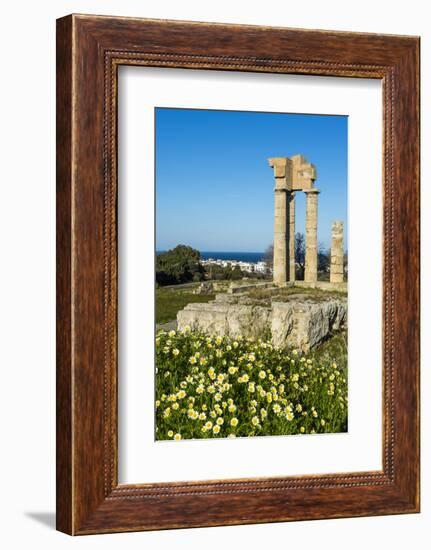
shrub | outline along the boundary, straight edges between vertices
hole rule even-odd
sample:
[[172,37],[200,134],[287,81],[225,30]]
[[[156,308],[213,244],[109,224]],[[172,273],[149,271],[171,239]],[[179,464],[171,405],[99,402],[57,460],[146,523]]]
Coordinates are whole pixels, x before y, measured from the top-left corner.
[[173,249],[157,254],[156,261],[156,282],[160,285],[172,285],[194,281],[196,282],[204,279],[204,271],[203,267],[200,263],[200,252],[191,247],[183,245],[178,245]]

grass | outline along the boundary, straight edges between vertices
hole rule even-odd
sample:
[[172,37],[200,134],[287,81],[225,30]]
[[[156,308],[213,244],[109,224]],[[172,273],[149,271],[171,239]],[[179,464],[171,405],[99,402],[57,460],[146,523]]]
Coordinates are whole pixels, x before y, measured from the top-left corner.
[[326,362],[335,360],[341,369],[347,374],[348,343],[347,338],[347,331],[343,330],[336,333],[329,338],[323,343],[313,350],[309,352],[309,357],[316,361]]
[[348,293],[335,290],[324,290],[315,288],[311,288],[296,286],[292,286],[294,287],[261,289],[259,288],[247,291],[246,296],[253,300],[261,301],[263,304],[270,305],[271,301],[288,301],[292,296],[299,295],[306,297],[306,299],[315,302],[323,301],[329,298],[346,297]]
[[159,332],[156,341],[156,439],[195,439],[221,437],[246,437],[268,435],[286,435],[347,432],[347,344],[345,333],[338,333],[313,352],[302,354],[296,350],[283,350],[274,348],[270,342],[262,340],[251,341],[240,338],[212,337],[186,329],[182,332]]
[[[177,312],[185,307],[188,303],[205,303],[215,299],[215,294],[201,295],[193,294],[193,289],[199,285],[197,284],[192,287],[186,288],[161,287],[156,290],[156,323],[159,324],[170,322],[176,319]],[[305,296],[309,299],[316,302],[327,299],[329,297],[346,297],[348,293],[337,291],[332,291],[302,287],[288,287],[284,288],[272,288],[264,289],[258,288],[250,290],[243,294],[232,295],[238,300],[246,299],[257,305],[265,305],[270,306],[271,301],[287,301],[292,296],[300,294]],[[217,282],[218,286],[217,292],[227,291],[230,282],[221,281]]]
[[204,303],[215,299],[215,294],[201,295],[193,294],[191,290],[184,290],[168,288],[158,288],[156,291],[156,322],[157,324],[169,322],[176,319],[177,312],[185,307],[188,303]]

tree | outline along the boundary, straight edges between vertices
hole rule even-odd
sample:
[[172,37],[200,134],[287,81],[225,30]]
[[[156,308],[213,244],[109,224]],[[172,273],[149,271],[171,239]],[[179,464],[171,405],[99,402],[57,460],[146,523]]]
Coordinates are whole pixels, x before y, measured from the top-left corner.
[[229,263],[226,267],[222,268],[223,272],[223,277],[221,278],[228,280],[238,280],[242,278],[243,277],[243,273],[238,265],[233,266]]
[[231,271],[231,279],[234,280],[238,280],[242,279],[243,275],[243,274],[239,266],[237,264]]
[[206,272],[207,270],[209,280],[220,280],[224,279],[224,273],[225,271],[223,267],[216,264],[211,263],[206,266]]
[[200,252],[189,246],[183,245],[179,245],[172,249],[158,254],[156,258],[156,282],[161,285],[178,284],[194,281],[200,281],[204,279],[204,269],[200,262]]
[[320,243],[319,242],[317,256],[318,254],[318,270],[319,272],[328,273],[328,272],[330,268],[330,249],[325,249],[324,244]]
[[[295,253],[296,273],[296,277],[299,281],[304,278],[305,264],[305,238],[303,234],[298,232],[295,236]],[[273,268],[273,243],[267,247],[264,256],[264,261],[268,270]]]
[[[296,275],[296,280],[303,280],[305,272],[305,254],[306,248],[305,237],[303,233],[297,232],[295,235],[295,253]],[[318,259],[318,271],[325,273],[329,272],[330,260],[330,250],[325,248],[323,244],[319,242],[317,255]],[[273,267],[273,246],[272,244],[267,247],[264,256],[264,260],[268,269]],[[347,252],[345,255],[345,265],[347,265]]]
[[296,273],[296,278],[303,281],[305,272],[305,239],[304,234],[297,232],[295,236],[295,251]]
[[273,268],[273,244],[272,244],[267,247],[267,248],[264,254],[263,262],[264,261],[265,262],[267,271],[270,272]]

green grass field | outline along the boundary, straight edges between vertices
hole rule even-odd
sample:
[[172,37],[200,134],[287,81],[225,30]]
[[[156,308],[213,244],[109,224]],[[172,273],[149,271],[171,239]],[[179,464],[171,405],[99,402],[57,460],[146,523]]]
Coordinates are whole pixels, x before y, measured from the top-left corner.
[[166,323],[176,319],[176,313],[190,303],[204,303],[215,299],[215,294],[203,295],[197,295],[192,292],[193,288],[188,288],[183,290],[172,288],[156,288],[156,324]]

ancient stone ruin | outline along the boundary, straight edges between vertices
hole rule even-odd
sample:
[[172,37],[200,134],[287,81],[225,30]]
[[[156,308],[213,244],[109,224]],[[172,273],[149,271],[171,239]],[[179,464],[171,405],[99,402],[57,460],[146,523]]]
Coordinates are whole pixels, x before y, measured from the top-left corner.
[[[283,285],[287,282],[295,282],[295,192],[302,191],[306,193],[305,267],[304,283],[317,283],[317,236],[318,214],[318,195],[321,191],[313,186],[317,176],[316,167],[307,161],[302,155],[296,155],[290,158],[286,157],[276,157],[268,159],[269,165],[273,168],[275,180],[274,237],[273,278],[275,284]],[[343,283],[343,271],[336,270],[335,265],[344,265],[339,263],[339,256],[343,257],[343,227],[342,222],[334,222],[331,254],[331,272],[335,269],[334,276],[330,280],[334,283]],[[334,264],[332,262],[334,256]]]
[[180,331],[188,326],[193,330],[235,338],[241,335],[245,338],[265,338],[269,335],[274,346],[281,348],[294,348],[307,352],[325,340],[330,333],[346,326],[347,318],[347,298],[342,296],[322,297],[303,294],[286,295],[282,290],[276,288],[259,290],[260,295],[257,299],[252,292],[217,294],[215,300],[208,303],[197,303],[189,304],[177,314],[177,326]]
[[343,237],[343,224],[340,220],[333,223],[332,230],[331,255],[330,260],[330,283],[343,283],[344,275],[344,260]]
[[317,280],[317,202],[319,190],[313,187],[317,175],[315,167],[306,161],[302,155],[296,155],[291,158],[285,157],[275,157],[269,159],[269,164],[273,168],[275,180],[274,241],[273,278],[276,284],[283,284],[288,281],[295,282],[295,191],[303,191],[307,194],[306,207],[306,239],[305,282],[313,282]]
[[[232,285],[228,292],[216,294],[215,300],[205,303],[189,304],[177,314],[177,325],[180,330],[188,326],[192,329],[223,336],[257,338],[270,336],[274,346],[284,348],[295,348],[306,352],[321,343],[334,331],[346,327],[347,319],[347,285],[344,280],[343,224],[339,221],[333,222],[330,265],[330,281],[317,281],[318,261],[317,253],[318,203],[319,190],[314,185],[317,175],[316,168],[301,155],[269,158],[269,165],[273,168],[275,180],[274,219],[273,282]],[[305,269],[303,282],[295,279],[295,193],[301,191],[306,192]],[[292,286],[316,289],[314,294],[292,291]],[[210,287],[203,283],[198,292],[207,293]]]

